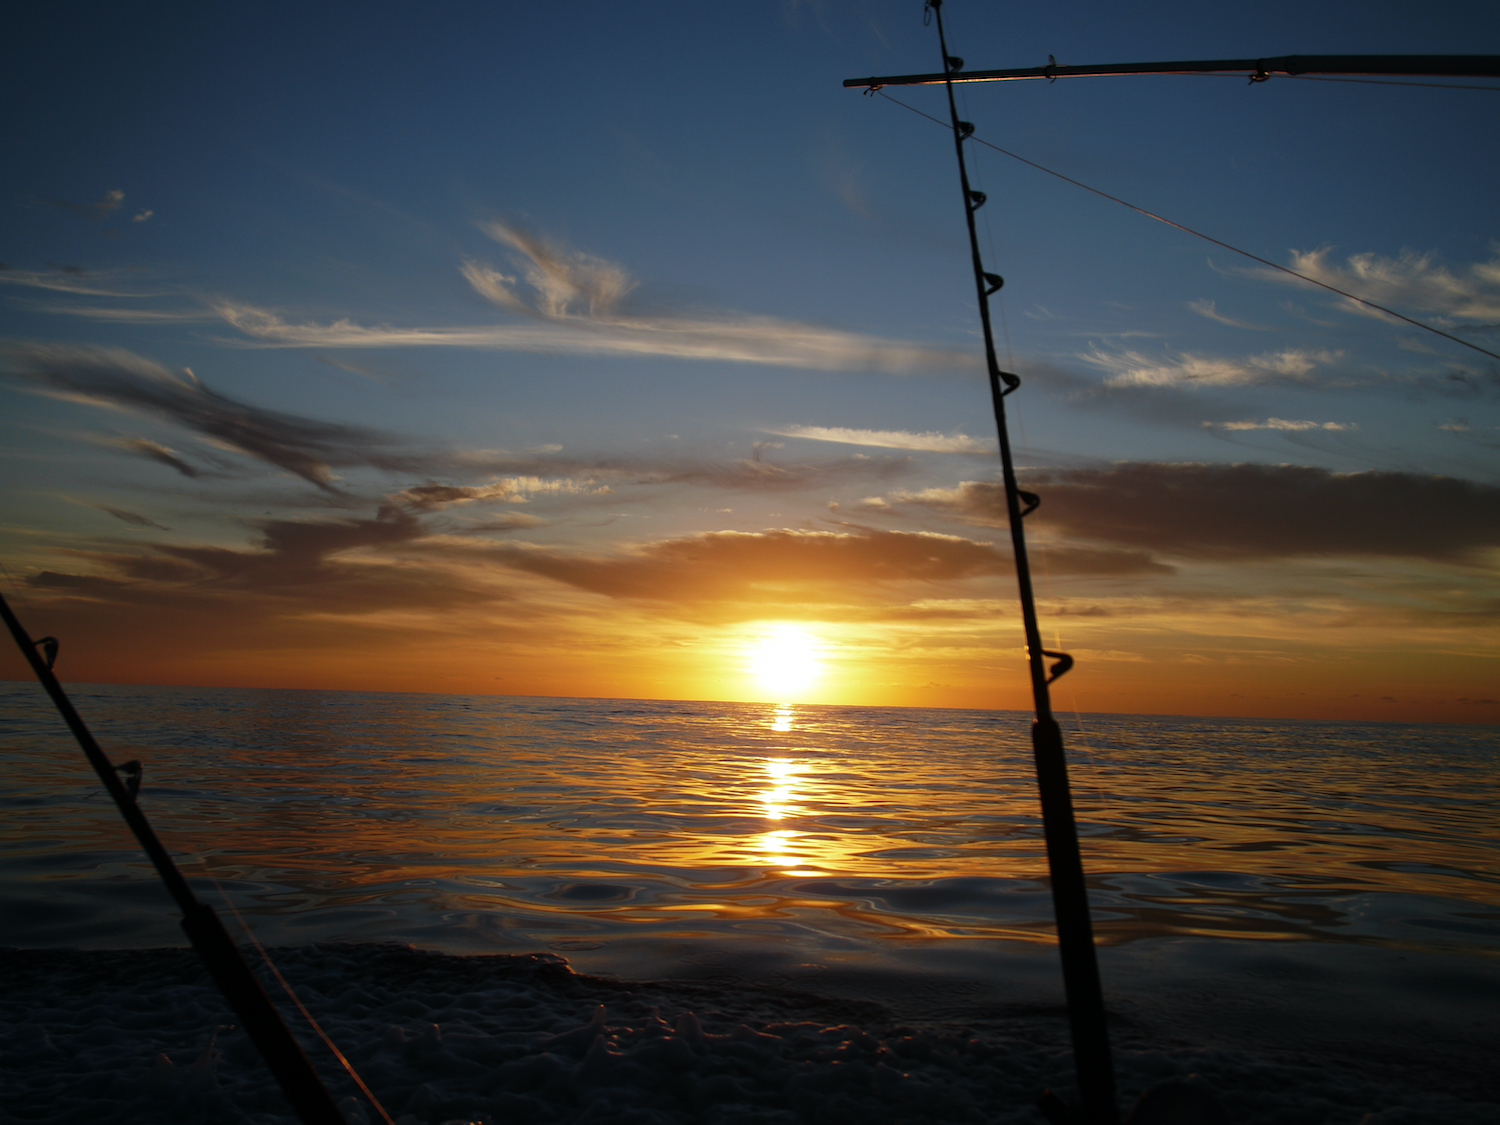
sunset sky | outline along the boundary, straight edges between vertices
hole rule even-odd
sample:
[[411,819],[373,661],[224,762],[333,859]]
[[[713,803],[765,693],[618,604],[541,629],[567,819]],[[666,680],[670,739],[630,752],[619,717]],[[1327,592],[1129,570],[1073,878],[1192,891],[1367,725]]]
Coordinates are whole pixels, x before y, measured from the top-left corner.
[[[0,173],[0,342],[4,589],[34,633],[61,637],[60,673],[70,681],[1017,708],[1029,702],[952,148],[946,132],[886,99],[841,88],[845,77],[937,70],[938,48],[916,0],[727,3],[31,5],[15,18],[1,75],[7,158]],[[1351,304],[975,146],[988,268],[1004,275],[1001,360],[1025,380],[1011,402],[1019,462],[1044,503],[1031,522],[1044,632],[1078,658],[1057,703],[1084,711],[1500,722],[1500,362]],[[981,138],[1206,233],[1500,352],[1500,92],[1284,79],[1145,77],[964,86],[961,103]],[[1500,53],[1500,8],[1483,3],[1013,4],[949,0],[950,45],[977,68],[1317,53]],[[923,112],[944,113],[940,88],[886,91]],[[26,674],[8,650],[0,674]]]

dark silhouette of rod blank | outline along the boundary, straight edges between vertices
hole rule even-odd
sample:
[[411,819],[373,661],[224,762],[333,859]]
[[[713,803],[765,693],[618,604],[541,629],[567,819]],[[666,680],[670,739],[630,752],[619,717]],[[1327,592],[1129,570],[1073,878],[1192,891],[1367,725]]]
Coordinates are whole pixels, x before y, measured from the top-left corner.
[[843,84],[847,88],[922,85],[941,85],[949,81],[963,83],[1138,75],[1244,74],[1253,77],[1313,75],[1462,77],[1500,77],[1500,55],[1292,55],[1269,58],[1108,64],[1077,66],[1050,66],[847,79]]
[[[1054,1122],[1080,1119],[1088,1125],[1116,1125],[1119,1118],[1108,1032],[1062,736],[1050,702],[1050,683],[1073,665],[1071,656],[1044,649],[1036,608],[1023,520],[1042,500],[1019,487],[1008,430],[1005,398],[1020,386],[1020,378],[999,368],[989,301],[1005,282],[985,269],[974,215],[989,199],[971,188],[964,147],[975,126],[960,120],[951,81],[947,83],[947,97],[968,235],[1002,475],[1035,712],[1032,739],[1075,1067],[1082,1104],[1076,1111],[1048,1091],[1039,1106]],[[948,53],[940,0],[928,0],[928,8],[935,14],[940,48],[951,77],[963,63]]]

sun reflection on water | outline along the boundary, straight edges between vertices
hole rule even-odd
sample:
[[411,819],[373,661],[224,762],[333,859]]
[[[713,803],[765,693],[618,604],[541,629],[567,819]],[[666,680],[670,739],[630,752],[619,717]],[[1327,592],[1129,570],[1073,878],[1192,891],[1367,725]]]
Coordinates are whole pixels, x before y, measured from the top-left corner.
[[765,759],[763,765],[771,787],[760,794],[764,807],[764,817],[769,820],[781,820],[796,810],[791,804],[798,775],[807,769],[803,763],[786,759]]
[[[790,759],[767,758],[762,763],[769,787],[760,794],[765,820],[773,822],[783,821],[801,811],[795,803],[797,780],[808,769],[805,763]],[[784,828],[775,828],[761,834],[758,841],[761,860],[770,866],[779,868],[784,875],[808,875],[822,872],[806,869],[798,842],[804,833]]]
[[[808,799],[814,784],[814,765],[810,760],[785,757],[766,757],[758,763],[764,774],[763,782],[767,787],[758,794],[762,817],[776,826],[760,834],[755,843],[755,861],[776,869],[780,874],[788,876],[809,876],[827,874],[829,859],[828,836],[821,837],[824,847],[816,848],[810,834],[787,827],[782,823],[806,813],[803,803]],[[795,715],[791,705],[780,705],[773,714],[771,730],[783,732],[792,730]]]

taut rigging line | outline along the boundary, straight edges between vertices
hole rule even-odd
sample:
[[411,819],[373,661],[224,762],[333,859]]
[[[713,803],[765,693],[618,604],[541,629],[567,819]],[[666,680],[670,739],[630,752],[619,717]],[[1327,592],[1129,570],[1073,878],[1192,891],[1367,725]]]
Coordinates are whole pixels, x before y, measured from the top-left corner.
[[[1061,731],[1052,712],[1049,684],[1074,664],[1069,654],[1044,650],[1038,622],[1024,530],[1024,518],[1040,504],[1040,498],[1019,488],[1011,449],[1004,399],[1021,385],[1019,377],[1000,368],[996,355],[989,300],[1002,287],[1003,278],[985,270],[974,215],[988,198],[970,187],[964,147],[975,127],[959,118],[951,77],[963,62],[948,53],[940,0],[927,0],[926,10],[936,18],[973,268],[1017,579],[1035,711],[1032,738],[1073,1049],[1084,1118],[1091,1125],[1116,1125],[1118,1114],[1108,1033]],[[1054,1120],[1071,1116],[1067,1107],[1049,1091],[1040,1106]]]
[[[1157,221],[1272,269],[1335,294],[1499,361],[1500,354],[1376,303],[1247,251],[1134,204],[1047,167],[972,134],[968,139],[1056,178]],[[868,87],[865,92],[878,95],[895,104],[945,128],[953,128],[947,123],[887,94],[880,87]]]
[[[1437,88],[1500,91],[1500,86],[1418,83],[1352,76],[1393,75],[1446,77],[1473,76],[1500,78],[1500,55],[1297,55],[1272,58],[1059,66],[1051,55],[1045,67],[960,72],[964,60],[945,55],[943,73],[845,79],[845,88],[863,88],[866,94],[880,93],[890,101],[946,128],[945,122],[882,93],[887,85],[945,85],[950,91],[955,82],[1046,80],[1053,83],[1060,78],[1147,75],[1248,76],[1251,85],[1265,84],[1274,74],[1301,80],[1345,82]],[[1344,290],[1282,266],[1149,211],[976,137],[976,142],[1066,182],[1259,263],[1497,360],[1500,354]]]

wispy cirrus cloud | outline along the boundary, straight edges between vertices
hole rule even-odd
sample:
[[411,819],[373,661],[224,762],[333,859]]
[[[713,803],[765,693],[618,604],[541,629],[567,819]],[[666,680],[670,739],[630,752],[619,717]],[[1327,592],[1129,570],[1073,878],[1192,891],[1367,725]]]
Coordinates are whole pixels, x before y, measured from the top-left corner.
[[874,430],[852,428],[793,425],[765,431],[780,436],[842,444],[923,452],[970,454],[995,454],[997,446],[994,440],[977,438],[962,434],[945,434],[937,432],[921,432]]
[[614,490],[592,479],[587,480],[513,476],[474,486],[459,486],[436,484],[415,486],[390,495],[389,500],[412,511],[429,511],[482,501],[497,501],[516,504],[528,503],[535,495],[609,495]]
[[642,324],[614,324],[593,320],[536,325],[417,328],[360,325],[346,318],[330,323],[290,323],[277,314],[242,303],[219,301],[212,307],[226,321],[262,346],[298,348],[366,348],[445,347],[534,353],[629,357],[656,356],[679,359],[736,362],[832,371],[873,371],[899,375],[978,371],[977,361],[967,352],[912,344],[769,318],[747,318],[737,321],[659,323],[655,328]]
[[1201,424],[1208,429],[1220,429],[1231,432],[1264,430],[1269,431],[1294,432],[1321,431],[1351,431],[1359,428],[1356,423],[1320,422],[1305,420],[1287,420],[1273,417],[1262,421],[1230,421],[1224,422],[1206,421]]
[[499,309],[538,323],[448,327],[367,326],[345,318],[331,323],[292,323],[273,311],[226,299],[212,303],[221,318],[262,346],[336,348],[449,347],[504,351],[628,357],[648,356],[747,363],[833,371],[872,371],[902,375],[978,371],[976,356],[966,350],[936,347],[781,319],[740,314],[698,315],[647,315],[629,311],[625,301],[638,284],[619,265],[560,246],[519,227],[490,222],[482,228],[515,254],[519,275],[512,275],[470,259],[460,269],[473,290]]
[[751,494],[782,493],[833,488],[900,479],[915,468],[911,458],[858,455],[839,458],[766,459],[762,444],[758,456],[716,459],[683,457],[655,458],[627,457],[570,458],[549,453],[511,454],[500,451],[452,451],[431,457],[433,466],[453,475],[505,474],[478,486],[435,485],[412,490],[414,501],[425,495],[435,498],[439,505],[476,499],[508,501],[509,495],[603,497],[615,490],[636,486],[654,487],[685,486]]
[[506,565],[609,597],[672,602],[723,600],[758,602],[847,597],[851,586],[905,582],[941,582],[1005,573],[1011,566],[1007,555],[989,544],[944,534],[876,531],[833,532],[780,529],[761,532],[716,532],[651,543],[617,555],[582,555],[522,544],[495,545],[489,554]]
[[159,443],[143,438],[116,438],[107,440],[107,443],[128,452],[170,467],[188,478],[197,479],[203,475],[203,471],[185,460],[173,450]]
[[[554,446],[515,453],[502,450],[459,450],[424,444],[404,436],[268,410],[210,389],[188,369],[175,370],[126,350],[83,346],[13,344],[0,350],[0,369],[33,392],[84,405],[148,417],[181,427],[205,444],[279,468],[333,494],[339,468],[374,468],[385,472],[468,479],[491,477],[481,485],[429,483],[412,489],[399,503],[431,507],[468,500],[505,500],[546,495],[607,496],[612,485],[693,486],[744,492],[784,492],[898,478],[913,467],[908,457],[860,455],[828,459],[703,458],[569,457]],[[90,439],[163,464],[188,477],[210,476],[180,453],[148,438],[110,436]]]
[[122,205],[126,194],[121,190],[115,189],[107,192],[98,200],[92,203],[82,204],[55,198],[48,198],[43,201],[48,205],[90,219],[101,220],[116,212]]
[[536,233],[520,227],[497,222],[479,224],[481,229],[496,241],[517,251],[517,262],[524,276],[524,287],[517,279],[471,261],[463,263],[462,273],[475,290],[503,309],[549,321],[564,321],[581,317],[602,318],[618,317],[621,303],[637,284],[622,267],[599,258],[555,244]]
[[197,323],[214,321],[219,318],[214,314],[203,310],[157,310],[87,306],[54,305],[40,310],[50,314],[72,316],[106,323],[143,324]]
[[1135,351],[1107,351],[1096,347],[1079,356],[1086,362],[1109,373],[1104,382],[1109,387],[1183,388],[1241,386],[1283,381],[1309,382],[1319,366],[1333,363],[1341,358],[1342,352],[1291,348],[1238,359],[1231,359],[1183,353],[1174,357],[1154,358]]
[[[1333,261],[1333,248],[1291,252],[1290,269],[1379,304],[1420,311],[1467,322],[1500,322],[1500,256],[1455,271],[1437,261],[1437,254],[1406,251],[1394,258],[1368,253],[1350,255],[1342,265]],[[1264,280],[1306,286],[1295,278],[1271,269],[1248,268],[1238,272]],[[1355,302],[1341,300],[1339,305],[1347,311],[1384,319],[1383,314]]]
[[83,507],[90,508],[104,513],[122,522],[132,526],[163,531],[172,530],[147,516],[129,509],[124,509],[76,497],[67,497],[68,501]]
[[[11,376],[54,398],[125,411],[175,423],[232,450],[283,469],[327,491],[334,491],[332,467],[358,465],[407,470],[415,467],[396,437],[363,428],[315,421],[251,405],[209,389],[188,370],[178,372],[122,349],[57,345],[11,345],[0,356]],[[185,472],[190,466],[171,453],[139,442],[134,450]]]
[[46,270],[29,270],[0,267],[0,283],[50,291],[89,296],[128,298],[160,295],[152,293],[138,293],[114,283],[118,274],[91,271],[75,266],[64,266]]
[[1244,329],[1262,331],[1270,331],[1269,326],[1259,325],[1230,317],[1218,311],[1216,301],[1207,299],[1201,299],[1190,302],[1188,306],[1193,312],[1208,319],[1224,325]]

